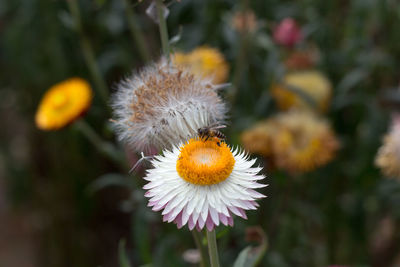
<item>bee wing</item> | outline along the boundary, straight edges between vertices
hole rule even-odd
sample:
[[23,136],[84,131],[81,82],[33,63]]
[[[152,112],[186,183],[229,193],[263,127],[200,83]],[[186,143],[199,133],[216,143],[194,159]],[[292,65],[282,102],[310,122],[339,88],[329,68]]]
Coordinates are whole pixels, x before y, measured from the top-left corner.
[[213,129],[219,129],[226,128],[226,125],[217,125],[213,127],[211,128]]

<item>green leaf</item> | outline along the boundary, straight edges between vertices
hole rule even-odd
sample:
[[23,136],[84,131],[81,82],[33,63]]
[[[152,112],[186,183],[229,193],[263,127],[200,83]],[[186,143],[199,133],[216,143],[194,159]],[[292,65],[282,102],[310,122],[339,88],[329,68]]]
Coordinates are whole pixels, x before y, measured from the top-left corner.
[[253,239],[255,234],[260,243],[259,245],[255,247],[249,246],[243,249],[238,256],[234,263],[233,267],[255,267],[259,263],[266,252],[267,250],[267,239],[265,234],[263,230],[259,227],[253,227],[246,230],[248,236]]
[[126,242],[124,239],[121,239],[119,242],[118,250],[119,252],[119,266],[122,267],[131,267],[131,265],[128,256],[127,256],[125,248]]
[[91,194],[92,194],[106,187],[113,186],[131,187],[132,185],[130,180],[129,177],[120,174],[114,173],[109,173],[103,175],[99,177],[93,182],[89,185],[87,191]]
[[352,88],[356,86],[366,79],[367,76],[368,78],[369,72],[364,69],[356,69],[352,71],[345,75],[339,83],[336,90],[341,93],[344,94],[348,93],[348,91]]
[[312,107],[315,108],[317,108],[317,104],[314,98],[300,88],[296,86],[290,84],[284,83],[286,89],[296,94],[297,95],[308,104]]
[[181,40],[183,29],[182,25],[181,27],[180,25],[178,33],[169,40],[170,45],[173,45],[177,43]]
[[250,246],[248,246],[240,252],[233,266],[234,267],[252,267],[256,266],[264,255],[266,251],[266,246],[261,248],[257,247],[258,248],[254,248]]

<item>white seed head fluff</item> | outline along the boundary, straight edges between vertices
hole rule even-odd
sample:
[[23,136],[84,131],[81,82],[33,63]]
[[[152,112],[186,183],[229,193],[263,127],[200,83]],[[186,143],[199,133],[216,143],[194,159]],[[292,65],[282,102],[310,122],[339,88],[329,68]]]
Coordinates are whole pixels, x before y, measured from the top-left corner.
[[153,169],[149,169],[144,179],[149,182],[143,187],[146,191],[145,196],[149,198],[148,206],[152,207],[153,211],[162,211],[163,221],[172,222],[176,223],[178,228],[180,228],[187,224],[190,230],[195,228],[199,231],[205,227],[210,231],[220,224],[233,226],[233,214],[246,219],[246,215],[245,210],[255,210],[259,205],[254,201],[265,196],[254,189],[265,187],[266,185],[257,182],[265,178],[263,175],[259,174],[261,167],[252,167],[255,163],[256,159],[250,160],[246,154],[238,149],[230,149],[235,161],[232,172],[226,179],[216,184],[208,185],[200,185],[191,183],[183,179],[179,174],[177,170],[177,163],[180,153],[180,148],[175,147],[170,151],[165,149],[162,155],[157,156],[152,161]]
[[120,82],[117,87],[117,91],[113,97],[111,105],[113,109],[114,120],[119,138],[131,145],[133,149],[140,151],[152,144],[158,148],[171,147],[195,135],[198,129],[209,125],[222,123],[225,118],[226,106],[217,93],[219,87],[213,84],[210,79],[196,77],[181,67],[177,67],[163,59],[157,63],[147,67],[140,72]]

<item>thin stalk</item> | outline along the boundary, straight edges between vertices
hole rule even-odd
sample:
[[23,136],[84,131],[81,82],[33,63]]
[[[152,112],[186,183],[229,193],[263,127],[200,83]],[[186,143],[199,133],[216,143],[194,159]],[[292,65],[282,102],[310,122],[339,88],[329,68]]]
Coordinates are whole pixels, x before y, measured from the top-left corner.
[[136,20],[136,15],[131,7],[129,3],[129,0],[123,0],[125,5],[125,11],[127,18],[129,29],[132,36],[135,42],[143,61],[146,62],[150,61],[151,59],[150,51],[149,50],[144,37],[138,26],[137,27],[138,24]]
[[200,253],[201,258],[200,265],[201,267],[205,267],[208,266],[207,253],[205,246],[202,243],[202,237],[201,232],[198,232],[197,230],[193,230],[191,231],[196,244],[197,248]]
[[209,255],[210,259],[211,267],[218,267],[220,266],[219,262],[218,251],[217,247],[215,230],[211,230],[213,231],[207,231],[207,235],[208,247]]
[[[240,32],[240,39],[239,50],[238,55],[235,62],[235,70],[233,74],[232,87],[227,97],[230,100],[232,107],[235,103],[236,99],[240,86],[242,78],[242,75],[246,67],[247,63],[247,54],[249,39],[249,34],[247,30],[244,32]],[[247,9],[248,11],[249,1],[247,0],[240,0],[240,9],[243,14],[246,14]]]
[[89,141],[99,152],[106,156],[114,162],[116,163],[124,169],[128,169],[127,168],[123,155],[121,153],[113,144],[102,139],[90,125],[84,120],[80,119],[75,122],[74,125]]
[[242,78],[242,75],[245,70],[247,63],[247,58],[248,38],[248,34],[246,33],[241,33],[240,36],[240,44],[238,56],[236,59],[235,64],[235,70],[233,75],[232,88],[228,97],[230,100],[232,107],[235,103],[237,94],[239,90]]
[[108,98],[108,91],[106,83],[103,78],[100,71],[95,58],[92,46],[90,42],[84,33],[82,24],[81,17],[77,0],[67,0],[66,2],[68,3],[69,9],[75,21],[75,27],[80,37],[80,41],[83,54],[87,65],[94,81],[99,94],[103,101],[107,104]]
[[156,0],[156,5],[158,16],[159,22],[158,22],[161,40],[162,45],[162,49],[164,56],[166,56],[169,61],[170,59],[170,50],[169,45],[168,32],[166,22],[164,15],[163,4],[163,0]]

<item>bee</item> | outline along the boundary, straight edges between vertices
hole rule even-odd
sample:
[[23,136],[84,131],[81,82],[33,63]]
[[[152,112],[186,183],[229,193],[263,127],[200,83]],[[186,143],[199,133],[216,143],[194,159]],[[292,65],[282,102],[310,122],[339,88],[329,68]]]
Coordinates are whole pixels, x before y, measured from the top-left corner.
[[205,141],[210,140],[208,139],[213,139],[217,141],[217,145],[220,146],[220,141],[226,139],[226,136],[221,132],[217,129],[225,128],[227,126],[225,125],[210,125],[212,126],[208,126],[200,128],[197,131],[199,137]]

